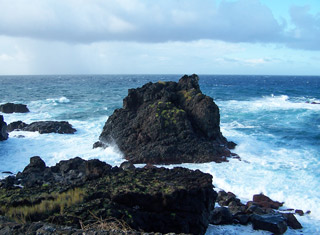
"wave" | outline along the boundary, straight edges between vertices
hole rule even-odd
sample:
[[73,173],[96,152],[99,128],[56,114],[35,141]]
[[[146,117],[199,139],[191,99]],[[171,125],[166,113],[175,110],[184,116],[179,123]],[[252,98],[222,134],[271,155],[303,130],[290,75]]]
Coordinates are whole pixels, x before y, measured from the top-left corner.
[[235,109],[242,109],[243,112],[251,111],[281,110],[298,109],[311,110],[320,111],[320,100],[315,98],[295,97],[290,97],[285,95],[276,96],[272,94],[269,96],[265,96],[261,98],[243,101],[235,100],[223,101],[219,102],[219,107],[225,109],[230,110]]

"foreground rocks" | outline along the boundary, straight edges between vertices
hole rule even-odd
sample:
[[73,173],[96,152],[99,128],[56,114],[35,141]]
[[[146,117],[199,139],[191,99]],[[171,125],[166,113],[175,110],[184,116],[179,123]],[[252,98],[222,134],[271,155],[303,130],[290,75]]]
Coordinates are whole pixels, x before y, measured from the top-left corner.
[[[172,164],[175,163],[198,162],[208,162],[212,161],[219,162],[226,161],[226,157],[233,155],[229,149],[235,148],[235,144],[226,140],[222,135],[220,131],[220,119],[219,108],[214,102],[212,98],[202,94],[198,83],[199,79],[197,75],[189,76],[185,75],[177,82],[167,82],[149,83],[140,88],[128,90],[128,95],[123,101],[123,108],[115,110],[114,112],[108,119],[99,138],[102,143],[107,144],[115,143],[124,154],[126,159],[134,163]],[[95,146],[102,146],[96,143]]]
[[7,113],[25,113],[29,112],[29,108],[28,110],[27,105],[21,104],[8,103],[0,105],[0,112]]
[[[138,231],[167,233],[172,232],[181,233],[204,234],[209,223],[210,213],[213,209],[217,194],[213,191],[211,175],[182,168],[171,169],[150,167],[137,169],[126,163],[120,168],[111,166],[98,160],[85,160],[78,158],[62,161],[52,167],[47,167],[40,157],[34,157],[30,159],[30,163],[23,171],[15,176],[10,176],[0,182],[0,215],[11,220],[26,222],[27,224],[41,220],[41,223],[52,223],[59,226],[68,226],[74,229],[89,227],[99,220],[116,219],[127,225],[134,230]],[[12,227],[0,226],[0,229],[11,229]]]
[[269,231],[276,234],[282,234],[286,231],[288,226],[294,229],[301,229],[302,227],[298,220],[296,218],[294,214],[289,212],[282,212],[278,210],[284,204],[279,202],[271,200],[270,198],[262,194],[258,194],[253,196],[253,201],[246,202],[246,205],[241,202],[234,194],[230,192],[220,191],[218,194],[217,201],[221,207],[215,208],[211,214],[210,223],[217,225],[228,224],[238,224],[247,225],[250,221],[254,230],[264,230]]
[[0,115],[0,141],[6,140],[8,139],[7,126],[6,121],[5,123],[4,119],[2,115]]
[[77,130],[73,128],[71,124],[65,121],[42,121],[34,122],[30,124],[27,124],[21,121],[17,121],[17,122],[10,123],[8,126],[8,131],[10,132],[16,130],[29,131],[34,132],[38,131],[41,134],[50,133],[69,134],[73,134]]

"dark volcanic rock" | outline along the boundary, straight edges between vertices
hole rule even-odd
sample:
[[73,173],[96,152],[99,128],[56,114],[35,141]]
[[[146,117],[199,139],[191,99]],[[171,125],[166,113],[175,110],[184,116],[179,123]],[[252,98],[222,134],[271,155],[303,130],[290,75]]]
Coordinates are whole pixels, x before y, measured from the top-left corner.
[[226,157],[232,155],[228,147],[234,147],[234,143],[228,142],[222,135],[220,131],[220,116],[218,107],[211,98],[201,93],[198,82],[199,79],[197,75],[189,76],[185,75],[177,82],[169,82],[147,83],[143,87],[135,89],[129,89],[128,95],[123,101],[123,108],[115,110],[113,114],[109,117],[100,136],[100,141],[106,143],[116,143],[120,149],[125,155],[126,159],[134,163],[142,163],[165,164],[189,162],[207,162],[214,161],[219,162],[226,161]]
[[29,112],[29,108],[28,110],[27,105],[21,104],[5,103],[7,104],[0,105],[0,111],[4,113],[24,113]]
[[[47,167],[39,157],[33,157],[22,173],[18,173],[16,177],[12,176],[0,181],[0,215],[27,222],[42,221],[79,229],[81,223],[86,226],[94,223],[98,218],[102,220],[112,217],[123,221],[136,231],[156,232],[167,233],[172,232],[181,233],[204,234],[208,226],[210,213],[214,209],[214,205],[217,195],[213,190],[212,183],[212,176],[201,172],[178,167],[173,169],[159,168],[123,170],[117,167],[113,168],[109,165],[98,160],[85,160],[78,158],[62,161],[52,167]],[[17,225],[16,229],[24,225]],[[20,187],[15,186],[20,183]],[[10,230],[16,232],[20,230]]]
[[296,218],[293,213],[284,213],[282,214],[286,219],[287,225],[293,229],[302,229],[302,225],[300,223]]
[[8,139],[7,126],[6,121],[5,123],[2,115],[0,115],[0,141],[6,140]]
[[8,125],[7,130],[9,132],[11,132],[15,130],[21,130],[27,126],[28,126],[27,124],[21,121],[15,121],[17,122],[13,122]]
[[251,216],[251,220],[253,227],[253,229],[258,230],[264,230],[269,231],[276,234],[282,234],[287,231],[287,226],[286,219],[280,214],[273,214],[259,215],[255,214]]
[[224,207],[218,207],[213,210],[210,220],[210,224],[211,223],[215,225],[226,224],[232,224],[233,222],[233,218],[231,213],[228,208]]
[[37,121],[39,122],[34,122],[28,125],[21,130],[26,131],[30,131],[34,132],[38,131],[40,134],[49,133],[69,134],[74,134],[72,133],[76,132],[76,129],[72,128],[72,125],[65,121]]
[[278,209],[283,206],[283,203],[279,203],[281,202],[271,200],[271,199],[263,194],[257,194],[253,196],[253,202],[258,205],[264,208]]

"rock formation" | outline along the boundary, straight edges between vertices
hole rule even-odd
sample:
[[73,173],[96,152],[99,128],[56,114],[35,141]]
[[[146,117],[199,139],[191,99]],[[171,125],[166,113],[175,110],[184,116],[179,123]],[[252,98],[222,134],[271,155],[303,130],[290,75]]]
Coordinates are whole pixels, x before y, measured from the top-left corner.
[[10,132],[15,130],[28,131],[34,132],[38,131],[41,134],[50,133],[69,134],[73,134],[77,130],[73,128],[71,124],[65,121],[40,121],[34,122],[30,124],[27,124],[21,121],[17,121],[17,122],[10,123],[8,126],[8,131]]
[[[82,225],[86,226],[92,224],[99,219],[104,220],[110,218],[121,220],[137,231],[169,233],[170,232],[181,233],[204,234],[208,226],[210,213],[213,209],[217,194],[213,189],[211,175],[203,173],[198,170],[194,171],[180,167],[172,169],[160,168],[123,168],[113,167],[98,160],[85,160],[78,158],[62,161],[52,167],[47,167],[40,157],[34,157],[30,159],[30,164],[20,173],[15,176],[10,176],[0,182],[0,220],[4,216],[12,220],[28,222],[39,221],[78,228]],[[20,228],[16,226],[14,232]]]
[[27,124],[21,121],[18,121],[10,123],[7,127],[7,131],[10,132],[14,131],[15,130],[23,130],[23,128],[24,128],[29,125],[27,125]]
[[6,121],[5,123],[2,115],[0,115],[0,141],[2,141],[8,139],[7,126]]
[[27,105],[21,104],[8,103],[0,105],[0,112],[7,113],[24,113],[29,112],[29,108],[28,110]]
[[199,79],[197,75],[189,76],[185,75],[177,82],[169,82],[147,83],[143,87],[135,89],[129,89],[128,95],[123,101],[123,108],[115,110],[114,112],[108,119],[99,138],[101,142],[110,144],[115,143],[124,154],[126,159],[134,163],[172,164],[176,163],[207,162],[213,161],[218,162],[226,161],[226,157],[231,155],[230,149],[234,148],[235,144],[226,140],[222,135],[220,129],[220,119],[219,108],[214,102],[212,98],[202,94],[198,82]]

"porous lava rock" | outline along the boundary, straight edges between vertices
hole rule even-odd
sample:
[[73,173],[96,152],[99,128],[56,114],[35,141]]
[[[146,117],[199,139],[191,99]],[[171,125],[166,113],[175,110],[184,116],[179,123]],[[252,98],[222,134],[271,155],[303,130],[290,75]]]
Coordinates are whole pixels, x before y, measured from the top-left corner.
[[65,121],[37,121],[39,122],[34,122],[28,125],[21,129],[21,130],[26,131],[36,132],[37,131],[41,134],[50,133],[69,134],[73,134],[77,130],[73,128],[71,124]]
[[21,104],[8,103],[0,105],[0,111],[4,113],[25,113],[29,112],[29,108],[28,110],[27,105]]
[[6,140],[8,139],[7,126],[6,121],[5,123],[4,119],[2,115],[0,115],[0,141]]
[[194,74],[190,76],[185,75],[178,82],[166,82],[148,83],[140,88],[134,89],[129,89],[128,96],[123,99],[123,108],[117,109],[108,119],[99,138],[102,143],[113,144],[115,143],[124,154],[125,158],[133,163],[171,164],[178,163],[212,162],[210,161],[221,162],[226,161],[226,158],[232,154],[229,149],[234,148],[235,144],[227,141],[220,131],[220,118],[219,109],[211,97],[204,95],[201,91],[199,85],[199,77]]
[[21,121],[17,121],[10,123],[7,128],[7,131],[10,132],[14,131],[15,130],[21,130],[27,126],[28,126],[27,124]]
[[[98,220],[107,220],[111,218],[123,221],[133,229],[138,231],[168,233],[205,234],[209,221],[210,214],[213,209],[217,194],[213,189],[212,182],[212,176],[197,170],[193,171],[185,168],[177,167],[172,169],[160,168],[126,168],[112,167],[104,162],[97,160],[84,160],[78,157],[57,163],[54,167],[47,167],[42,159],[37,156],[30,159],[30,163],[23,171],[15,176],[10,176],[0,181],[0,219],[5,217],[11,220],[23,221],[31,226],[34,222],[49,223],[66,226],[76,229],[94,224]],[[1,232],[8,230],[15,235],[24,224],[0,228]]]

